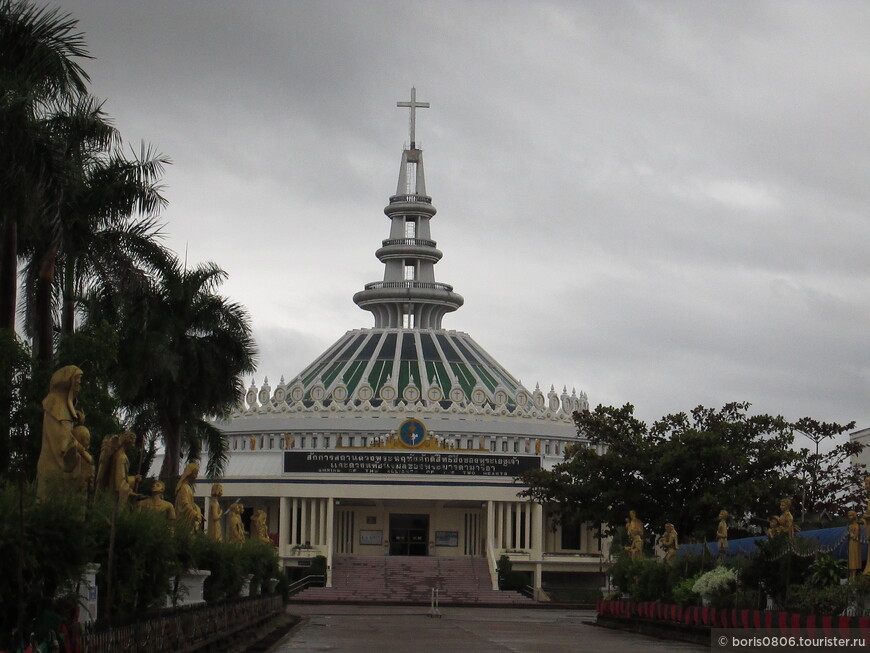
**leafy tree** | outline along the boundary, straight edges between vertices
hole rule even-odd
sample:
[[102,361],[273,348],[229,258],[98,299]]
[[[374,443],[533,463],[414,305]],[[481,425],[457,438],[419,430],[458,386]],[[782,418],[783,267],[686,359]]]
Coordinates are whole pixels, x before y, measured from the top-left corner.
[[21,231],[45,226],[46,218],[51,226],[57,218],[60,195],[55,191],[60,180],[62,154],[53,136],[55,132],[54,117],[75,103],[85,92],[89,78],[76,59],[89,58],[82,33],[77,31],[78,21],[56,9],[39,8],[28,2],[0,0],[0,187],[4,188],[0,202],[0,217],[3,229],[2,250],[0,254],[0,326],[14,329],[17,298],[18,245]]
[[821,521],[825,514],[828,518],[841,517],[850,509],[861,512],[866,498],[864,479],[867,473],[866,465],[852,463],[853,457],[861,453],[865,444],[849,440],[835,446],[826,453],[820,453],[821,442],[831,441],[854,428],[854,422],[844,425],[816,421],[809,418],[803,418],[794,424],[795,431],[814,442],[814,449],[801,448],[799,458],[795,466],[796,475],[800,479],[799,502],[804,518]]
[[256,351],[247,314],[243,307],[224,298],[216,292],[227,274],[216,265],[209,262],[188,271],[175,258],[167,261],[158,278],[144,291],[137,290],[114,297],[93,298],[88,307],[88,322],[94,324],[105,321],[120,325],[118,360],[110,374],[119,401],[128,412],[134,429],[141,433],[158,433],[165,446],[165,455],[160,477],[173,488],[183,451],[189,459],[198,459],[204,444],[209,450],[208,476],[220,476],[227,454],[226,437],[207,420],[224,415],[238,403],[243,391],[241,375],[252,372],[255,366]]
[[713,538],[718,511],[725,508],[735,518],[767,514],[771,497],[794,496],[798,482],[789,472],[798,455],[792,448],[792,426],[781,417],[748,414],[749,403],[731,403],[718,410],[699,407],[688,413],[669,414],[649,427],[634,416],[630,403],[621,408],[598,406],[594,411],[574,414],[580,436],[586,440],[570,447],[565,459],[551,470],[536,470],[523,474],[523,481],[530,487],[522,494],[540,502],[553,503],[561,513],[604,526],[609,533],[623,524],[629,510],[634,509],[642,520],[660,530],[664,523],[673,522],[682,540],[691,536]]

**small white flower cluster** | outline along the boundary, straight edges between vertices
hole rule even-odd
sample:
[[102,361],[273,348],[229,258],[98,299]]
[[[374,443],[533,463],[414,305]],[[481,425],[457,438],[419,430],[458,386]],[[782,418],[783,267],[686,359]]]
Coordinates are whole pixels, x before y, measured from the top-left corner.
[[737,584],[737,575],[733,570],[723,566],[719,566],[699,577],[692,587],[692,591],[701,595],[713,595],[725,591]]

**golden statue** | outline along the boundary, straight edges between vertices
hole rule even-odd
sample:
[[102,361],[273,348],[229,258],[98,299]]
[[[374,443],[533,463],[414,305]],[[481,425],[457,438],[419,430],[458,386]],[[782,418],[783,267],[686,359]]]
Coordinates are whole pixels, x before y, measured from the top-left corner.
[[637,518],[636,511],[630,509],[629,513],[629,517],[627,525],[628,536],[633,539],[634,535],[639,535],[642,539],[644,532],[644,526],[640,519]]
[[97,479],[97,490],[112,493],[121,508],[129,507],[129,498],[135,494],[135,486],[141,479],[141,475],[129,475],[129,460],[126,452],[135,444],[135,435],[129,431],[122,434],[110,436],[104,439],[101,449],[99,464],[99,473]]
[[854,579],[861,567],[862,559],[862,549],[860,539],[860,527],[856,511],[849,511],[847,515],[848,517],[847,535],[848,541],[848,576],[850,580]]
[[151,510],[163,515],[169,522],[174,522],[176,518],[176,513],[173,504],[162,497],[165,490],[165,485],[162,481],[158,479],[152,485],[149,497],[139,502],[137,506],[137,511],[147,510]]
[[728,527],[727,520],[729,517],[729,513],[725,510],[721,510],[718,516],[719,521],[716,534],[718,549],[718,560],[720,564],[724,561],[727,548],[728,550]]
[[795,533],[794,519],[790,511],[792,500],[789,498],[784,498],[780,503],[781,514],[779,517],[779,531],[786,534],[789,537],[794,537]]
[[658,541],[665,551],[663,560],[669,567],[675,558],[678,547],[678,536],[674,526],[672,523],[666,523],[664,533],[659,537]]
[[222,485],[218,483],[214,483],[211,489],[211,496],[209,506],[209,516],[207,532],[209,537],[220,542],[223,538],[223,510],[221,506],[220,500],[223,495]]
[[227,541],[235,543],[243,543],[246,535],[242,521],[242,515],[244,511],[244,506],[240,503],[235,503],[230,507],[227,528]]
[[76,410],[76,400],[81,387],[82,372],[78,367],[70,365],[57,370],[51,377],[49,394],[43,400],[43,421],[41,450],[37,465],[37,496],[43,499],[55,493],[80,492],[80,480],[75,473],[80,461],[80,447],[73,434],[73,427],[83,424],[84,414]]
[[72,428],[73,437],[75,438],[79,456],[79,459],[73,474],[77,479],[76,487],[78,492],[85,494],[89,494],[93,488],[95,480],[95,467],[93,458],[88,450],[90,446],[91,438],[89,429],[82,425],[78,425]]
[[267,519],[267,515],[265,511],[261,509],[257,509],[251,517],[250,532],[250,539],[255,539],[265,543],[271,544],[272,541],[268,534]]
[[176,486],[175,501],[175,509],[178,522],[192,531],[199,531],[202,521],[202,512],[194,500],[194,492],[192,486],[199,474],[199,465],[195,463],[189,463],[186,467]]
[[772,539],[776,537],[781,531],[779,517],[777,516],[772,516],[769,521],[769,526],[766,532],[767,536]]
[[643,558],[643,538],[639,535],[635,534],[632,537],[630,546],[624,547],[624,550],[628,552],[629,556],[632,560],[639,560]]

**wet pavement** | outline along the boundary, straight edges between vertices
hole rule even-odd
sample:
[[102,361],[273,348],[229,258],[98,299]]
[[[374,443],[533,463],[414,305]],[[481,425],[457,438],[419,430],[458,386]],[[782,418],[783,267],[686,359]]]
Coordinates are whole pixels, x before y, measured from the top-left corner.
[[288,613],[300,616],[303,620],[272,649],[271,653],[313,653],[317,652],[384,653],[558,653],[566,652],[617,653],[647,651],[709,652],[707,647],[592,626],[595,615],[591,610],[475,608],[449,607],[440,609],[441,617],[431,617],[427,607],[326,605],[295,605],[288,606]]

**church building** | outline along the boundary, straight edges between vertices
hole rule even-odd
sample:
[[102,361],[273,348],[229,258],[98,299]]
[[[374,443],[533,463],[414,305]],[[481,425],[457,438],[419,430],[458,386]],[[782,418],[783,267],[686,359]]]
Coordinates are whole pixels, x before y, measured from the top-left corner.
[[[261,386],[251,385],[243,405],[226,421],[217,424],[228,435],[230,454],[223,485],[225,506],[238,499],[248,511],[264,509],[284,567],[305,567],[316,554],[327,557],[327,588],[340,581],[332,575],[337,560],[362,557],[475,558],[496,587],[496,563],[503,554],[509,557],[515,570],[528,572],[535,589],[550,579],[571,579],[571,584],[597,588],[603,584],[602,545],[589,524],[554,524],[547,507],[517,497],[523,487],[516,479],[525,470],[551,467],[562,459],[567,446],[587,444],[577,434],[571,413],[588,408],[587,396],[573,392],[527,388],[467,333],[442,327],[444,317],[462,307],[464,299],[450,284],[435,281],[435,266],[443,255],[433,238],[432,222],[437,212],[426,187],[422,151],[415,142],[416,112],[430,104],[417,101],[413,88],[410,101],[396,105],[410,110],[410,144],[402,153],[396,191],[384,209],[390,229],[374,254],[384,266],[383,279],[366,284],[352,300],[374,316],[374,327],[350,330],[296,376],[273,387],[266,380]],[[210,483],[204,479],[196,488],[208,516]]]

